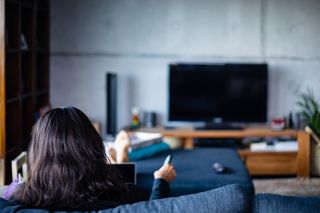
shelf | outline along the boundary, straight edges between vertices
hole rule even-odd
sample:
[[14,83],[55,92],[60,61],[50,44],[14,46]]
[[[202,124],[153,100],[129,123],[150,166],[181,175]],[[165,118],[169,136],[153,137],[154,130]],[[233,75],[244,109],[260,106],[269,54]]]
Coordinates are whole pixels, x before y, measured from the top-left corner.
[[14,97],[16,98],[11,98],[6,100],[6,104],[9,104],[20,100],[20,98],[18,97]]
[[[30,138],[30,134],[35,118],[35,114],[36,106],[48,105],[49,101],[49,56],[50,52],[49,47],[49,0],[5,0],[5,12],[2,17],[5,21],[5,37],[2,42],[5,43],[5,65],[1,66],[6,70],[0,73],[1,77],[5,78],[5,100],[0,100],[6,104],[6,110],[5,115],[0,118],[5,123],[6,131],[6,138],[0,146],[5,147],[4,153],[0,153],[5,156],[5,184],[11,183],[11,160],[27,148]],[[21,35],[23,35],[25,42],[21,39]]]
[[36,94],[37,96],[46,95],[48,94],[48,90],[43,90],[36,92]]
[[263,176],[270,175],[275,176],[280,175],[293,175],[297,174],[297,158],[298,152],[290,152],[268,151],[258,151],[242,150],[238,150],[239,154],[246,166],[249,171],[250,175],[257,176]]
[[22,99],[26,99],[34,96],[34,94],[32,93],[27,93],[29,94],[25,94],[21,96]]
[[32,97],[35,95],[43,95],[49,93],[46,91],[41,91],[34,94],[35,93],[28,93],[18,97],[12,98],[6,100],[6,104],[8,104],[19,101],[20,99],[24,99]]

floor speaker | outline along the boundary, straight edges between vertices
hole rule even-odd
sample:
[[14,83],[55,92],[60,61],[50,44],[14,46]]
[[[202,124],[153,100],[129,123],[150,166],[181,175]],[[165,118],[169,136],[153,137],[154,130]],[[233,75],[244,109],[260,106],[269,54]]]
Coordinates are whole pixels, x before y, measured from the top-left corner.
[[117,130],[117,75],[113,73],[107,73],[106,76],[106,107],[106,133],[109,135],[115,135]]

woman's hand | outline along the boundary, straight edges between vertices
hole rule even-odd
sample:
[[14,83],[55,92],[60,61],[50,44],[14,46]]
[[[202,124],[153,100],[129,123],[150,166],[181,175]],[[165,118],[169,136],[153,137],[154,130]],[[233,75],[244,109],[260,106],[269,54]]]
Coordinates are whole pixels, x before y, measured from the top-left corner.
[[176,176],[176,172],[173,166],[169,163],[164,165],[159,169],[154,172],[154,177],[155,179],[159,179],[159,178],[163,179],[169,183],[173,181],[174,179],[175,181]]

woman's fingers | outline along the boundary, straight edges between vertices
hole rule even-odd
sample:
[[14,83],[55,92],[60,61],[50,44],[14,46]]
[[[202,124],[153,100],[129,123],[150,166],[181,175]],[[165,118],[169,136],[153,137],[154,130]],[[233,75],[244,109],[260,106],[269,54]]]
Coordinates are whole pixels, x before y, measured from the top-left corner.
[[168,182],[169,182],[173,181],[176,177],[176,172],[174,168],[171,164],[166,164],[164,165],[158,170],[154,172],[154,178],[161,178],[167,181]]

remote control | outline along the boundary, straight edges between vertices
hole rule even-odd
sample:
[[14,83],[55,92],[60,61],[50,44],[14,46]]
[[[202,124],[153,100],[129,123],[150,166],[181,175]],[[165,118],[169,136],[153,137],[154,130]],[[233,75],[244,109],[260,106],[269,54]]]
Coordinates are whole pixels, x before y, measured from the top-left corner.
[[216,173],[224,173],[225,171],[225,167],[221,164],[216,162],[216,163],[213,164],[213,168]]
[[172,156],[170,155],[168,155],[165,160],[163,164],[163,165],[171,163],[172,159]]

